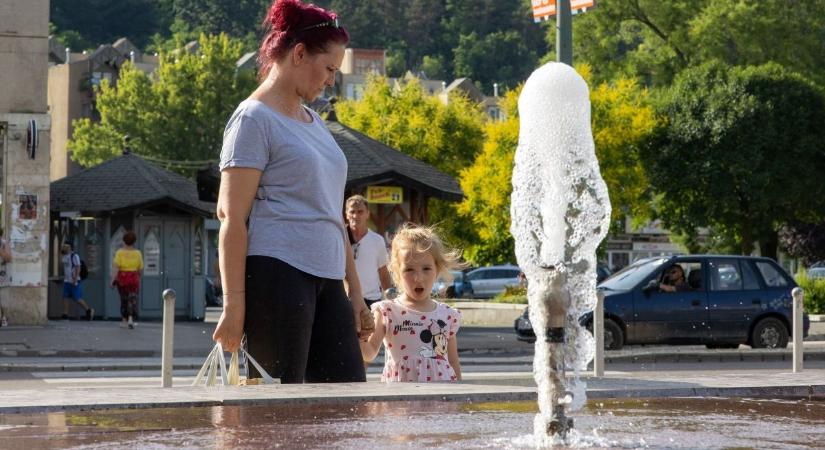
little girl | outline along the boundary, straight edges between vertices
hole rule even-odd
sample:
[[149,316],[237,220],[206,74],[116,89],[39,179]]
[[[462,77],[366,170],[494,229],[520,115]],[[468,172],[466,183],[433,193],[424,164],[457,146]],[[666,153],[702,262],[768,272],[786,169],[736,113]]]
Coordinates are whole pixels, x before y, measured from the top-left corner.
[[393,300],[384,300],[371,306],[377,328],[366,342],[360,342],[364,361],[372,361],[384,342],[386,359],[381,381],[423,382],[432,381],[461,381],[461,375],[456,334],[460,325],[460,311],[433,300],[429,297],[438,275],[449,277],[449,270],[458,266],[456,253],[446,253],[440,239],[432,229],[413,225],[405,225],[395,236],[392,242],[389,268],[396,285],[399,289],[399,295]]

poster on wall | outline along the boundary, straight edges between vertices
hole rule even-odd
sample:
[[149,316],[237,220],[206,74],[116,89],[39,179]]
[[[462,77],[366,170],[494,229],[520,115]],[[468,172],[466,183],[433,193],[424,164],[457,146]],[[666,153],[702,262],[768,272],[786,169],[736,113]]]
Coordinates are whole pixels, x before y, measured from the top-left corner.
[[154,226],[149,226],[146,232],[144,240],[144,276],[160,276],[160,244],[158,236],[158,227]]
[[33,194],[19,194],[19,200],[18,219],[23,220],[35,220],[37,217],[37,195]]

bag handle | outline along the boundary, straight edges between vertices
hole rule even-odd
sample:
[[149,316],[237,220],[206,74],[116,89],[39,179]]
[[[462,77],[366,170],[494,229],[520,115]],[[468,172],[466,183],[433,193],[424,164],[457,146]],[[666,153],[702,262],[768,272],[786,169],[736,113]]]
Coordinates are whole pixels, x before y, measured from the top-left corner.
[[230,360],[230,368],[227,370],[223,349],[221,343],[216,343],[208,355],[204,363],[197,374],[191,386],[197,386],[202,384],[206,386],[214,386],[219,384],[218,379],[223,386],[238,385],[240,381],[239,362],[239,353],[240,351],[258,371],[262,379],[262,384],[277,384],[276,380],[267,373],[261,366],[247,351],[242,348],[232,353]]

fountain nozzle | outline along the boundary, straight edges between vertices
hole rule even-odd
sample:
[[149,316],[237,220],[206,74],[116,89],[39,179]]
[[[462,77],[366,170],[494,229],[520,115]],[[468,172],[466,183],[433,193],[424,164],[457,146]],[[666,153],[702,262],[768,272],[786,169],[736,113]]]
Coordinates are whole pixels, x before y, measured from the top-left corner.
[[564,406],[558,405],[553,408],[553,417],[547,424],[547,436],[557,436],[564,439],[569,431],[569,430],[573,429],[573,419],[566,416]]

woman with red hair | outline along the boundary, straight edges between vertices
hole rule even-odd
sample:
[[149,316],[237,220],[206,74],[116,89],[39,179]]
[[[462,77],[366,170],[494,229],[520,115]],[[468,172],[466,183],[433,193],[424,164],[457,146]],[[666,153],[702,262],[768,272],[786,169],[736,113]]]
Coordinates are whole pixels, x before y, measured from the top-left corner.
[[[335,74],[340,67],[349,37],[333,12],[295,0],[276,0],[270,7],[264,22],[267,32],[258,54],[260,85],[234,112],[225,129],[220,168],[222,172],[217,211],[221,224],[219,236],[219,262],[224,298],[223,312],[212,338],[230,352],[239,347],[245,332],[247,349],[268,372],[283,383],[366,381],[358,342],[375,328],[361,293],[350,246],[341,215],[348,161],[319,116],[305,105],[334,84]],[[258,373],[250,367],[250,378]]]

